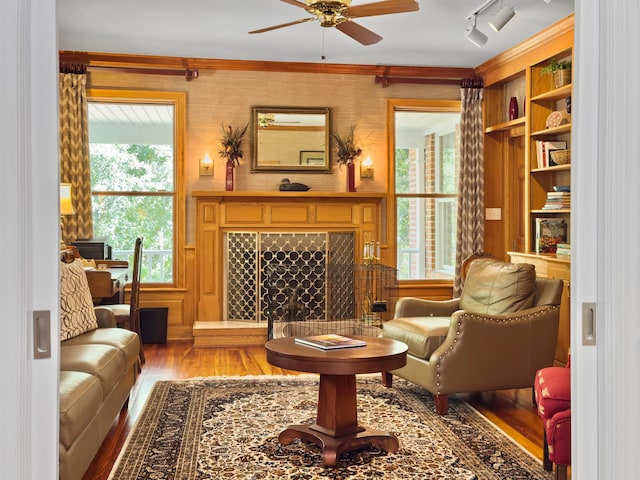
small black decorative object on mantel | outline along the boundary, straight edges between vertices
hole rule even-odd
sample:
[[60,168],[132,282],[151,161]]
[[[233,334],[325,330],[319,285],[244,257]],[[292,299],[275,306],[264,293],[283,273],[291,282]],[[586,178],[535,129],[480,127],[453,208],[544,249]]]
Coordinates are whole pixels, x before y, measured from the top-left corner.
[[311,188],[305,184],[294,182],[292,184],[288,178],[283,178],[279,187],[279,191],[307,191]]

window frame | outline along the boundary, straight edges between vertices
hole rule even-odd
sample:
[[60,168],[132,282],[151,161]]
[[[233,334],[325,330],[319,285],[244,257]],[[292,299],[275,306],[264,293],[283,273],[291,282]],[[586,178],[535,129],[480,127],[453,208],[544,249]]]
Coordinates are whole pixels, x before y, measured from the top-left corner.
[[[389,210],[388,208],[387,236],[390,254],[388,260],[389,264],[397,267],[397,218],[398,198],[425,198],[452,197],[448,194],[397,194],[395,179],[395,155],[396,151],[395,132],[395,113],[403,111],[433,113],[450,112],[461,113],[461,100],[396,99],[387,99],[388,164],[389,168],[388,185]],[[453,286],[453,279],[424,279],[404,279],[399,281],[400,287],[414,287],[418,288],[426,286]]]
[[[186,92],[178,92],[135,90],[119,90],[95,88],[96,89],[87,89],[87,102],[117,103],[136,103],[170,105],[174,106],[174,183],[173,196],[174,200],[173,217],[173,276],[171,282],[163,283],[144,282],[145,286],[156,286],[160,288],[183,288],[185,276],[185,208],[184,153],[186,122]],[[138,196],[138,192],[124,192],[116,194],[120,196]]]

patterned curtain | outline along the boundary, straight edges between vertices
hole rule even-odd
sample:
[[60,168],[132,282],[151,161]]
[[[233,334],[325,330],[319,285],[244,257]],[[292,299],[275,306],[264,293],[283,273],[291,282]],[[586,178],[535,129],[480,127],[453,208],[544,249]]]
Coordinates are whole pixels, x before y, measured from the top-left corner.
[[85,66],[69,65],[61,66],[59,77],[59,93],[60,171],[62,183],[70,183],[72,187],[72,198],[75,214],[63,217],[62,237],[67,243],[80,239],[93,239],[93,229],[91,195],[89,146],[88,135],[88,115],[86,91],[86,70]]
[[456,251],[456,267],[453,294],[456,298],[461,292],[461,286],[460,267],[464,259],[475,253],[484,251],[484,168],[482,114],[483,89],[481,79],[465,79],[462,83],[461,93],[460,160],[460,170],[458,186],[457,234]]

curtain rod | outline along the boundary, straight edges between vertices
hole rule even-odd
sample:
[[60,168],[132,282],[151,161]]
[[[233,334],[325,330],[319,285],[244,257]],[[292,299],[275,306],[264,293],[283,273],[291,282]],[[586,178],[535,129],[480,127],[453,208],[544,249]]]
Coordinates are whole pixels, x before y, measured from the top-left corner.
[[198,78],[199,73],[198,69],[192,69],[188,68],[184,69],[166,69],[150,68],[128,67],[104,66],[87,66],[87,71],[111,71],[142,74],[159,75],[167,75],[184,76],[187,82]]
[[472,78],[465,78],[461,80],[461,87],[466,88],[483,88],[483,79],[479,77],[476,77]]
[[392,84],[423,84],[446,85],[461,85],[461,79],[445,79],[427,78],[405,77],[391,77],[383,75],[375,75],[375,84],[380,84],[384,88],[385,88]]

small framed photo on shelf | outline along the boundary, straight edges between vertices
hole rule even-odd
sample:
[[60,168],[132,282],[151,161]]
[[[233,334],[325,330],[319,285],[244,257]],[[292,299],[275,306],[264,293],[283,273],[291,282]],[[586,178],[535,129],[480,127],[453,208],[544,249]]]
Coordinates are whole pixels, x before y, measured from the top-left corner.
[[325,151],[300,151],[300,165],[319,166],[325,166]]

